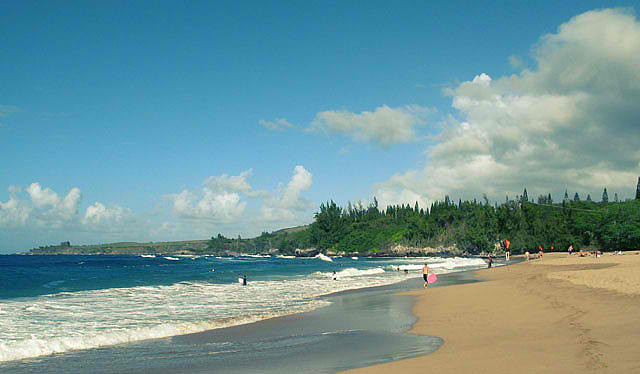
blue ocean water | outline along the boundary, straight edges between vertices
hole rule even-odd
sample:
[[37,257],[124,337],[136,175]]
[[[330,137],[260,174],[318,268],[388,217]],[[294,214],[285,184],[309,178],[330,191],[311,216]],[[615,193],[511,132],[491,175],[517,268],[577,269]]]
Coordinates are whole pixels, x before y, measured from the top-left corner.
[[[126,345],[135,346],[151,339],[162,339],[241,325],[274,317],[309,311],[328,305],[331,301],[319,296],[341,291],[393,284],[412,278],[419,278],[422,265],[427,262],[432,270],[441,274],[484,267],[483,260],[462,258],[371,258],[328,257],[310,258],[268,257],[159,256],[155,257],[103,255],[89,256],[59,255],[42,256],[4,255],[0,257],[0,363],[27,360],[54,354],[70,355],[74,352]],[[245,287],[238,282],[238,276],[247,275],[248,283]]]

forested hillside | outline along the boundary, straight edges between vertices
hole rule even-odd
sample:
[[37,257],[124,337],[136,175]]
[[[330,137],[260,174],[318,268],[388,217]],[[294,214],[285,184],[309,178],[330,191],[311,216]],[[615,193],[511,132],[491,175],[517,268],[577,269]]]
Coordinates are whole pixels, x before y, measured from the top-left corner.
[[211,249],[240,249],[264,253],[276,247],[282,253],[293,253],[296,248],[315,248],[321,251],[371,253],[383,251],[398,245],[413,247],[454,247],[459,251],[469,254],[478,254],[493,250],[498,240],[507,239],[511,241],[513,252],[536,251],[542,246],[545,251],[558,250],[565,251],[571,243],[576,249],[640,249],[640,195],[635,200],[610,202],[605,188],[601,202],[594,202],[589,195],[585,201],[581,201],[577,193],[571,200],[566,192],[562,202],[554,203],[550,195],[540,195],[536,200],[528,198],[526,188],[523,195],[500,204],[490,204],[486,197],[481,201],[451,201],[449,197],[432,204],[428,209],[415,205],[388,206],[381,211],[375,198],[373,203],[367,207],[348,205],[345,209],[332,201],[322,204],[315,216],[314,222],[304,229],[263,234],[257,238],[244,240],[228,239],[220,235],[210,241]]

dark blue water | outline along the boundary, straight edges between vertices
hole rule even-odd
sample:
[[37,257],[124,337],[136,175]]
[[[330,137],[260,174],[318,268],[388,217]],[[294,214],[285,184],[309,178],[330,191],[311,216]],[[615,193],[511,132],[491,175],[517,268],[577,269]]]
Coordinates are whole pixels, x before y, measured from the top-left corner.
[[35,256],[15,255],[0,255],[0,299],[35,296],[67,292],[142,286],[155,286],[168,285],[188,281],[204,281],[212,283],[235,283],[239,275],[250,274],[252,280],[281,280],[318,272],[339,271],[349,265],[365,269],[380,266],[375,260],[364,261],[354,264],[352,260],[339,258],[332,263],[318,260],[244,257],[228,258],[218,258],[210,256],[191,257],[181,257],[179,261],[171,260],[160,256],[151,258],[132,255],[39,255]]

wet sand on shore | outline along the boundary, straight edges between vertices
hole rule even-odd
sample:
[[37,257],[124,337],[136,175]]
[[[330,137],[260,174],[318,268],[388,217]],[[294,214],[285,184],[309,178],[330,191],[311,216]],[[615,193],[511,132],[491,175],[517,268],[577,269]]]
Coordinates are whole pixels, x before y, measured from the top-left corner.
[[420,357],[349,371],[347,373],[416,373],[420,372],[463,373],[489,372],[493,374],[508,373],[640,373],[640,256],[638,252],[626,252],[620,256],[605,254],[601,258],[570,256],[566,253],[547,254],[541,259],[524,262],[510,266],[476,271],[477,277],[486,281],[407,292],[416,297],[413,313],[419,318],[410,332],[441,337],[445,342],[436,352]]

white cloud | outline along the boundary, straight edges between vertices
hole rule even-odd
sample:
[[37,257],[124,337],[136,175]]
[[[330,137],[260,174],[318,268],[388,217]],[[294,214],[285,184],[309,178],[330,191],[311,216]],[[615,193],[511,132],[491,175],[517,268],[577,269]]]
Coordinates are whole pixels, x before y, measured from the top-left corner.
[[208,187],[209,190],[216,192],[232,191],[233,192],[242,193],[250,197],[256,197],[265,196],[267,192],[261,191],[256,191],[249,185],[248,180],[254,169],[250,169],[237,176],[230,176],[226,174],[219,176],[211,176],[205,180],[204,184]]
[[327,133],[340,133],[351,137],[355,140],[363,142],[374,142],[384,146],[389,146],[394,144],[414,142],[418,139],[414,128],[424,123],[422,116],[431,110],[415,105],[407,106],[403,108],[391,108],[385,105],[372,112],[365,111],[359,114],[346,111],[326,111],[318,113],[311,123],[310,130]]
[[173,212],[181,218],[206,220],[217,223],[228,224],[239,221],[243,216],[247,203],[241,200],[241,193],[250,197],[262,196],[262,192],[256,191],[248,184],[247,179],[253,170],[248,170],[237,176],[229,176],[225,174],[218,176],[211,176],[204,181],[204,185],[200,191],[192,192],[186,189],[177,194],[167,195],[167,198],[173,201]]
[[294,128],[295,126],[289,122],[286,118],[281,118],[274,121],[267,121],[262,119],[258,122],[266,128],[273,131],[282,131],[288,128]]
[[42,188],[38,182],[35,182],[25,189],[35,208],[31,216],[32,220],[42,226],[46,225],[52,227],[60,227],[71,221],[76,217],[78,210],[78,206],[82,198],[82,192],[77,188],[72,188],[63,199],[55,192],[49,188]]
[[41,208],[48,206],[52,207],[57,205],[61,200],[57,193],[48,188],[42,189],[39,183],[36,182],[31,184],[26,190],[36,207]]
[[262,218],[266,221],[275,222],[273,221],[292,222],[297,218],[299,214],[314,208],[315,204],[301,197],[301,193],[311,187],[313,182],[312,174],[306,170],[303,166],[296,166],[294,169],[294,174],[286,186],[281,185],[270,199],[265,200],[261,208]]
[[38,182],[34,182],[24,190],[29,199],[22,199],[18,196],[23,192],[21,188],[14,186],[9,187],[10,197],[7,202],[0,202],[0,228],[15,228],[20,227],[33,232],[35,236],[38,232],[62,230],[66,233],[93,232],[130,233],[134,231],[142,233],[142,222],[128,209],[117,206],[108,207],[98,201],[87,207],[84,216],[80,217],[78,212],[82,197],[81,191],[77,188],[73,188],[63,197],[48,187],[43,188]]
[[567,188],[571,191],[599,193],[605,185],[609,191],[631,191],[640,172],[640,151],[637,144],[640,135],[640,58],[640,23],[626,11],[610,9],[585,13],[560,26],[557,33],[543,36],[534,50],[538,70],[525,70],[521,74],[495,79],[483,73],[447,92],[451,97],[455,116],[448,118],[445,130],[440,134],[439,143],[429,149],[427,161],[424,168],[397,175],[373,188],[380,201],[396,202],[405,197],[427,202],[442,198],[446,195],[472,199],[486,193],[496,199],[503,199],[505,194],[521,193],[524,186],[530,191],[559,194]]
[[11,227],[24,226],[26,223],[33,209],[23,201],[19,199],[16,195],[20,192],[20,188],[13,186],[9,187],[10,196],[7,202],[0,202],[0,228],[5,227]]
[[125,210],[119,206],[115,206],[110,208],[106,206],[99,202],[96,202],[92,205],[88,206],[85,212],[84,219],[84,224],[98,224],[108,222],[117,224],[121,222],[125,214]]
[[69,220],[76,216],[78,211],[78,206],[82,198],[81,191],[77,188],[73,188],[65,197],[56,207],[58,211],[65,219]]

